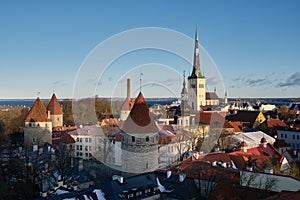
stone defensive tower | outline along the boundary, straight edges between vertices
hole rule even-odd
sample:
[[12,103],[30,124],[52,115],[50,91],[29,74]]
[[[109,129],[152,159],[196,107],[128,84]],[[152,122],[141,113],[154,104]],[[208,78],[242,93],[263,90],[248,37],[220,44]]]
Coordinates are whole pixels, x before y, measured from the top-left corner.
[[158,129],[153,119],[150,115],[148,106],[141,92],[140,92],[134,103],[129,115],[123,125],[121,129],[122,135],[121,147],[122,153],[121,160],[122,158],[122,171],[132,173],[141,173],[157,169],[158,165]]

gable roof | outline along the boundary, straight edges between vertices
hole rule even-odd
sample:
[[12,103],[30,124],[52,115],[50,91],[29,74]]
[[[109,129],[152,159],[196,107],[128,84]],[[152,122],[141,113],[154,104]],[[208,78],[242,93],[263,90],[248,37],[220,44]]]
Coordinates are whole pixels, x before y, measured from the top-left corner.
[[252,127],[253,127],[254,124],[257,118],[260,113],[260,111],[251,111],[243,110],[239,110],[237,113],[237,114],[227,116],[227,120],[230,121],[236,121],[245,122],[249,122],[249,126]]
[[53,93],[52,97],[50,101],[47,106],[47,110],[51,112],[49,113],[52,115],[59,115],[63,114],[63,112],[59,103],[57,99],[55,94]]
[[205,124],[213,124],[214,122],[218,122],[220,123],[220,127],[222,127],[225,121],[225,115],[228,113],[226,112],[200,112],[196,114],[195,121],[196,123]]
[[279,128],[277,127],[284,128],[288,128],[287,124],[286,124],[282,121],[278,119],[269,119],[268,121],[267,119],[267,124],[268,128]]
[[128,133],[153,133],[158,132],[158,130],[157,126],[154,121],[154,120],[150,114],[148,105],[147,104],[141,92],[140,92],[134,103],[129,115],[125,121],[123,126],[122,126],[121,130]]
[[219,99],[216,93],[214,92],[206,92],[206,100],[219,100]]
[[37,98],[30,110],[25,118],[25,122],[51,122],[51,119],[48,118],[46,109],[44,105],[41,101],[40,98]]

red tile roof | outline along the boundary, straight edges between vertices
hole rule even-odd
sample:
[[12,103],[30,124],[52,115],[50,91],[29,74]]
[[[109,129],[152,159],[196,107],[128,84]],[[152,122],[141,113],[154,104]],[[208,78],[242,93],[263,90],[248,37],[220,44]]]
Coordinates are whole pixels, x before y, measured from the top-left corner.
[[63,112],[59,103],[57,99],[55,94],[53,94],[51,99],[48,105],[47,106],[47,110],[51,112],[49,113],[52,115],[59,115],[63,114]]
[[196,114],[195,121],[196,123],[205,124],[212,124],[216,122],[220,123],[220,127],[223,127],[223,125],[225,121],[225,117],[227,113],[228,112],[201,112]]
[[234,128],[234,132],[243,132],[243,123],[239,121],[234,121],[236,122],[226,122]]
[[47,113],[46,109],[44,105],[41,101],[40,98],[37,98],[30,110],[25,118],[25,122],[51,122],[51,119],[48,119]]
[[191,157],[187,159],[178,164],[171,167],[167,170],[171,170],[173,175],[174,174],[185,173],[187,177],[196,179],[200,178],[205,180],[209,180],[214,182],[218,182],[229,181],[233,183],[239,183],[239,171],[228,168],[224,168],[213,166],[206,162],[198,160],[194,160],[193,157]]
[[286,124],[282,121],[278,119],[269,119],[267,122],[268,129],[269,128],[277,128],[279,127],[288,128],[287,124]]
[[137,98],[136,99],[134,104],[129,115],[121,129],[123,131],[129,133],[153,133],[158,132],[158,129],[152,117],[149,112],[149,108],[141,92],[140,92]]

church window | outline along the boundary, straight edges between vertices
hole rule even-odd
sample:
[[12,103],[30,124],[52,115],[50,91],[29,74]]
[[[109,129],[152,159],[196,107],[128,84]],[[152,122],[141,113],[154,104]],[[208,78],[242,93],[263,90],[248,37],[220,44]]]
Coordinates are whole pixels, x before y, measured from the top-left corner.
[[146,142],[149,142],[149,136],[146,136]]
[[136,137],[132,136],[132,142],[135,142],[135,138]]
[[199,88],[204,88],[204,84],[199,84]]

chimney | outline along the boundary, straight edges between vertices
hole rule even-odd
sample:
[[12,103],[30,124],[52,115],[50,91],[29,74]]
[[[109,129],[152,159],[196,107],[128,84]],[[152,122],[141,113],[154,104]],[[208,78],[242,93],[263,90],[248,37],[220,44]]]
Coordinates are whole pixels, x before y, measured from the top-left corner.
[[117,175],[113,175],[112,180],[116,180],[120,183],[122,183],[120,184],[124,183],[124,177],[122,176]]
[[127,98],[131,99],[130,98],[130,79],[127,79]]
[[183,182],[185,180],[186,174],[182,173],[180,174],[179,175],[179,182]]
[[172,174],[172,173],[169,169],[167,172],[167,178],[170,178]]

